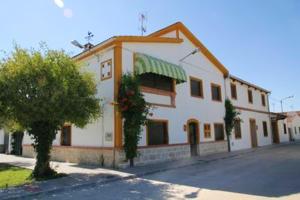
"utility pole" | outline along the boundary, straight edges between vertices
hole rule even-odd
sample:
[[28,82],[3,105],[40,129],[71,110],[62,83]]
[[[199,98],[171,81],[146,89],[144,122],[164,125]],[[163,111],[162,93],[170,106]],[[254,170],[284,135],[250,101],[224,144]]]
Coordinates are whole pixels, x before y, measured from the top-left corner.
[[281,107],[281,111],[283,114],[283,101],[289,99],[293,98],[295,96],[293,95],[291,96],[290,96],[283,98],[280,100]]

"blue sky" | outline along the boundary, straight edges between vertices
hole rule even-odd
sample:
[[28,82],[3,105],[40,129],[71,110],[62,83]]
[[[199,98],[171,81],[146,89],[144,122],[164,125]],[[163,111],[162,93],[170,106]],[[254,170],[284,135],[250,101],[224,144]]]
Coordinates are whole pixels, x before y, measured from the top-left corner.
[[293,99],[287,100],[284,104],[284,110],[300,110],[300,1],[296,0],[187,0],[111,0],[107,1],[91,0],[64,0],[64,7],[60,8],[53,0],[2,0],[0,4],[0,17],[1,21],[0,38],[0,50],[11,51],[13,42],[17,43],[26,48],[37,47],[40,41],[45,41],[50,48],[64,49],[72,54],[78,53],[78,49],[69,44],[71,40],[76,39],[83,43],[88,30],[94,33],[93,43],[97,43],[114,35],[140,35],[138,15],[141,11],[147,13],[148,18],[147,25],[148,34],[152,32],[178,21],[183,22],[229,70],[234,75],[272,91],[270,102],[271,111],[280,111],[280,105],[278,99],[291,95],[296,95]]

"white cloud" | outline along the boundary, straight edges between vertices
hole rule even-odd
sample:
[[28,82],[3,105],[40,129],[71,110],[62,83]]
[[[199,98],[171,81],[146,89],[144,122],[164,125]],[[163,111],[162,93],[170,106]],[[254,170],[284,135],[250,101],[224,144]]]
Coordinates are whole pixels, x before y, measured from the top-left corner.
[[64,3],[63,0],[54,0],[54,2],[59,8],[63,8],[64,7]]

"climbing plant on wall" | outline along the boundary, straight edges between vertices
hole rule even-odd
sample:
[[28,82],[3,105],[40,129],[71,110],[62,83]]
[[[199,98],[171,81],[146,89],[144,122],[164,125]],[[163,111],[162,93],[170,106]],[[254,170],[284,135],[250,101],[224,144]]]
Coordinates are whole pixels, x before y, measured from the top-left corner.
[[128,73],[123,75],[121,79],[121,82],[119,90],[118,103],[121,114],[124,121],[123,131],[124,133],[124,142],[123,146],[125,153],[126,157],[130,162],[131,168],[134,164],[134,159],[137,155],[137,150],[138,142],[140,138],[142,127],[146,122],[150,107],[149,106],[144,99],[143,95],[140,90],[140,85],[138,76],[133,75]]

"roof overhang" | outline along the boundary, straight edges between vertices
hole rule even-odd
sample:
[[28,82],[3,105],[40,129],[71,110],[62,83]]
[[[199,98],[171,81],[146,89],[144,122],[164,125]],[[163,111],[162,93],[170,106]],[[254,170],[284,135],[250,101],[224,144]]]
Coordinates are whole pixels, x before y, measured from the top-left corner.
[[229,75],[229,78],[234,81],[241,82],[239,83],[244,84],[248,86],[249,87],[251,87],[255,89],[259,90],[268,94],[269,93],[271,93],[271,91],[267,90],[256,85],[243,80],[235,76],[231,75]]

